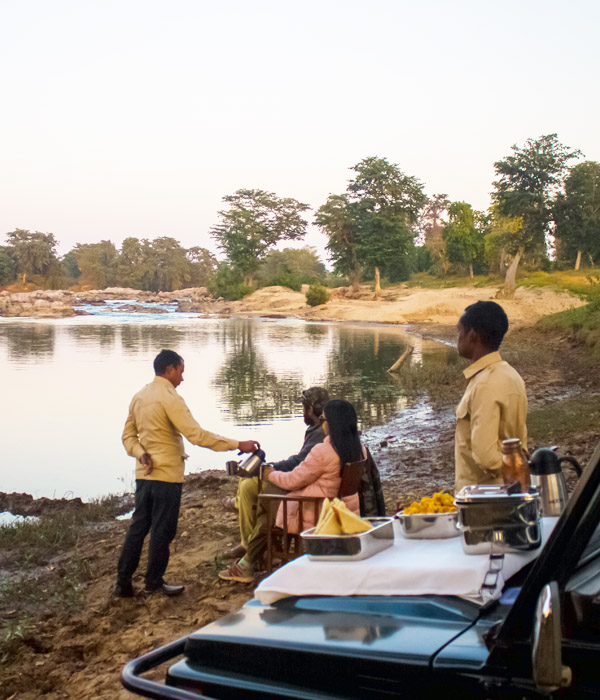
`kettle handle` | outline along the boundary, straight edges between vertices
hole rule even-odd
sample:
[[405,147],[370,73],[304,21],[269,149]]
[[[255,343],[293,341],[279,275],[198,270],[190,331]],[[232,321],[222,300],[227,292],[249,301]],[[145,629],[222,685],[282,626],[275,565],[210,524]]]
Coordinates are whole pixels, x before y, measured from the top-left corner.
[[569,463],[576,473],[579,478],[582,474],[582,468],[578,462],[575,457],[569,456],[561,456],[558,461],[560,466],[564,462]]

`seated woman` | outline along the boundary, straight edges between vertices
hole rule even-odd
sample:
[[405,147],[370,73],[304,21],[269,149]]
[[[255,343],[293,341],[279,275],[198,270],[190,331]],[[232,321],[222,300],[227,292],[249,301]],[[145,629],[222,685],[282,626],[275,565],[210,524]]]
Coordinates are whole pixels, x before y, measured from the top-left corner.
[[[326,436],[323,442],[314,446],[304,461],[289,472],[276,471],[271,468],[266,469],[263,476],[277,486],[288,491],[290,496],[304,496],[333,498],[337,496],[341,481],[341,468],[345,463],[359,461],[365,458],[366,452],[359,439],[356,413],[352,404],[343,400],[332,400],[325,405],[323,413],[323,428]],[[290,502],[287,507],[289,532],[296,533],[314,526],[314,507],[303,507],[303,522],[299,524],[299,502]],[[343,499],[349,509],[360,515],[358,492]],[[277,527],[283,527],[283,504],[280,504],[276,521]]]
[[[323,443],[315,445],[304,460],[290,472],[275,471],[270,467],[265,468],[263,475],[264,479],[281,488],[290,491],[289,495],[312,496],[333,498],[337,496],[341,481],[341,468],[345,463],[363,460],[368,452],[358,437],[357,417],[354,407],[349,402],[342,400],[333,400],[326,403],[323,412],[323,429],[326,436]],[[253,582],[253,568],[261,561],[266,548],[267,538],[266,526],[267,518],[266,510],[259,505],[256,524],[248,542],[247,553],[239,560],[217,575],[224,580],[243,582]],[[298,502],[289,502],[288,507],[288,532],[297,532],[314,526],[314,509],[310,506],[303,508],[303,523],[299,523]],[[349,509],[359,515],[359,497],[358,493],[343,499]],[[283,527],[283,506],[280,505],[277,516],[276,526]]]

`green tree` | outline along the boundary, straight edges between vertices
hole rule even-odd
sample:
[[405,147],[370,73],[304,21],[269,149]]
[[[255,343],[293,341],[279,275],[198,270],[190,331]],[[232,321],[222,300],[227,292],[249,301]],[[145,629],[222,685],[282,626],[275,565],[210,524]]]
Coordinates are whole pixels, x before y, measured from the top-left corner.
[[135,237],[127,237],[123,241],[120,249],[117,270],[118,284],[136,289],[149,290],[153,279],[154,270],[151,258],[151,244],[145,239],[141,240]]
[[6,285],[14,282],[17,276],[17,262],[14,255],[14,248],[7,246],[0,246],[0,285]]
[[348,276],[352,286],[357,290],[360,283],[362,269],[359,261],[358,236],[358,204],[351,201],[346,193],[341,195],[330,195],[325,203],[317,210],[315,221],[328,238],[328,242],[326,246],[333,264],[335,272]]
[[217,272],[215,276],[208,281],[208,291],[214,296],[233,301],[240,299],[252,292],[252,288],[245,284],[241,278],[239,272],[225,262],[221,262],[218,266]]
[[73,284],[78,281],[81,274],[81,272],[77,263],[77,255],[75,250],[71,250],[63,256],[60,262],[64,277],[65,277],[69,284]]
[[98,243],[88,244],[77,244],[74,249],[77,265],[81,273],[80,280],[82,284],[91,286],[96,289],[102,289],[117,284],[118,258],[118,253],[113,243],[108,240],[103,240]]
[[392,164],[385,158],[367,157],[352,168],[356,175],[349,183],[346,194],[340,195],[331,195],[317,213],[316,222],[330,239],[327,246],[333,261],[335,270],[349,276],[354,287],[357,287],[363,272],[374,271],[376,283],[376,294],[379,294],[381,270],[392,279],[404,279],[408,277],[415,254],[414,245],[419,214],[427,200],[423,192],[421,183],[414,177],[405,175],[396,164]]
[[313,248],[307,247],[299,249],[288,248],[281,251],[275,250],[270,251],[265,258],[257,274],[257,280],[261,286],[281,285],[299,291],[302,284],[310,284],[323,281],[326,276],[326,269]]
[[268,251],[281,241],[302,239],[306,232],[307,222],[302,215],[310,207],[292,198],[281,198],[274,194],[259,190],[242,189],[222,199],[230,208],[218,212],[222,222],[211,229],[211,236],[216,240],[220,250],[225,254],[230,264],[244,275],[246,284],[251,284],[255,273]]
[[188,286],[191,276],[191,264],[186,255],[186,251],[177,240],[170,237],[159,237],[151,242],[149,254],[152,270],[151,280],[149,285],[150,291],[173,291]]
[[516,246],[522,235],[522,218],[516,217],[500,216],[497,205],[492,205],[489,210],[489,215],[485,226],[486,232],[484,236],[484,259],[490,271],[500,274],[506,274],[507,260],[510,257],[506,250],[515,250]]
[[574,268],[579,271],[582,255],[586,255],[592,262],[598,259],[600,252],[600,163],[593,161],[587,161],[574,166],[565,180],[564,193],[559,193],[555,206],[555,235],[558,243],[557,250],[559,259],[571,260],[575,259]]
[[6,234],[7,241],[13,249],[18,271],[22,278],[23,285],[27,280],[27,276],[40,275],[46,275],[51,265],[57,261],[56,252],[57,241],[52,233],[31,232],[23,229],[18,229]]
[[482,258],[484,246],[483,233],[477,225],[478,213],[473,210],[470,204],[463,202],[453,202],[448,209],[449,219],[443,230],[443,237],[446,247],[449,261],[458,266],[467,268],[471,279],[473,279],[473,263],[477,260]]
[[414,240],[417,235],[416,225],[421,211],[427,201],[420,182],[415,177],[404,174],[398,165],[390,163],[386,158],[367,157],[352,168],[356,174],[347,187],[351,197],[358,205],[358,253],[365,267],[374,269],[376,295],[380,290],[380,269],[393,280],[407,279],[410,273],[414,252]]
[[211,278],[213,278],[217,271],[217,261],[214,255],[206,249],[198,246],[190,247],[186,252],[186,257],[190,263],[190,282],[191,286],[198,287],[206,286]]
[[[427,202],[421,214],[419,225],[422,233],[424,246],[429,253],[433,262],[432,267],[432,272],[445,276],[449,272],[451,264],[447,252],[443,232],[446,222],[444,217],[451,203],[446,193],[433,195]],[[426,256],[421,252],[421,258]],[[422,270],[422,264],[418,268]]]
[[580,151],[569,149],[558,141],[557,134],[542,135],[538,140],[528,139],[523,147],[512,145],[512,154],[493,164],[498,178],[494,183],[493,201],[498,205],[499,215],[522,219],[522,226],[519,233],[513,236],[511,250],[507,251],[514,256],[507,270],[503,294],[507,298],[513,298],[516,287],[516,273],[520,260],[526,251],[535,254],[544,249],[551,219],[553,198],[562,185],[569,161],[580,156]]

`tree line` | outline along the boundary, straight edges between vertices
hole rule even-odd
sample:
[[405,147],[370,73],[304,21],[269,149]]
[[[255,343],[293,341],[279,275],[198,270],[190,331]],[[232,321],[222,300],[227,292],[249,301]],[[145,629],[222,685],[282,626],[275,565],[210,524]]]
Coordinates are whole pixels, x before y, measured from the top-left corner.
[[6,245],[0,247],[0,285],[6,285],[18,280],[52,288],[84,284],[97,288],[118,285],[153,291],[169,291],[188,286],[208,286],[213,293],[236,299],[260,285],[281,284],[298,290],[302,283],[343,283],[344,278],[356,287],[362,280],[373,280],[378,293],[382,276],[390,282],[406,281],[412,272],[427,271],[434,275],[490,273],[505,275],[505,296],[514,294],[517,269],[521,263],[532,269],[548,269],[551,264],[566,266],[595,265],[600,255],[600,162],[580,161],[584,154],[561,143],[555,133],[512,146],[510,155],[494,163],[496,178],[492,184],[492,206],[483,213],[464,201],[451,202],[446,194],[425,195],[423,182],[382,157],[367,157],[354,166],[345,192],[330,195],[314,214],[314,222],[327,237],[327,248],[335,273],[329,273],[312,248],[276,250],[281,242],[302,240],[308,231],[308,204],[258,189],[241,189],[223,198],[224,206],[210,232],[224,258],[221,262],[199,245],[185,250],[176,239],[167,236],[154,239],[125,238],[119,251],[111,241],[77,245],[64,256],[57,256],[55,235],[18,229],[6,234]]

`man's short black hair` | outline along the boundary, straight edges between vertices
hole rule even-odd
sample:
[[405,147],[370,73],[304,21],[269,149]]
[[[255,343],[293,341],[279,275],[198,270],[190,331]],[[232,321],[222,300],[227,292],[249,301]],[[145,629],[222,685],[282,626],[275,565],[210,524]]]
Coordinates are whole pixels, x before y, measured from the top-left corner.
[[460,320],[465,329],[475,331],[479,336],[484,345],[492,351],[498,350],[509,326],[507,315],[500,305],[492,301],[479,301],[466,308]]
[[160,376],[164,375],[168,367],[172,366],[175,368],[179,367],[183,361],[183,358],[177,353],[171,350],[163,349],[159,353],[154,360],[154,368],[155,374]]
[[323,387],[314,386],[302,391],[302,402],[313,409],[314,412],[317,417],[321,415],[325,404],[329,401],[329,396],[327,390]]

